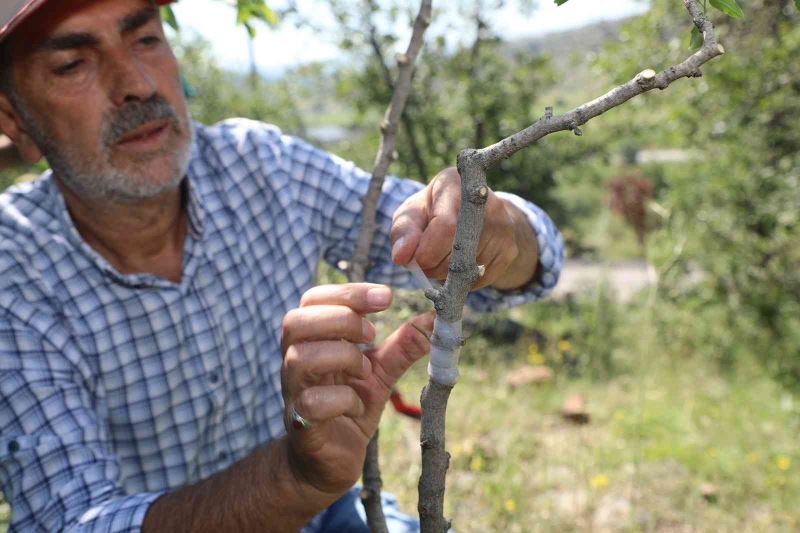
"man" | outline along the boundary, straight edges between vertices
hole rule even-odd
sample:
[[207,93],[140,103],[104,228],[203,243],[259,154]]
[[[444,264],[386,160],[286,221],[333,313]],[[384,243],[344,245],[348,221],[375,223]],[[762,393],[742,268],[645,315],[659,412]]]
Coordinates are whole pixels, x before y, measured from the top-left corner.
[[[311,287],[320,256],[333,263],[352,255],[367,175],[353,166],[262,124],[236,119],[210,128],[190,123],[176,65],[152,0],[13,0],[0,9],[2,73],[0,129],[14,141],[26,161],[45,156],[53,170],[34,183],[18,186],[0,197],[0,484],[13,509],[11,531],[295,531],[308,524],[309,531],[345,531],[356,510],[350,489],[358,479],[368,439],[375,430],[393,383],[428,350],[427,341],[408,323],[365,355],[355,345],[374,339],[374,327],[364,316],[388,308],[392,292],[380,283],[409,284],[409,275],[399,267],[414,258],[431,278],[445,276],[459,195],[457,174],[450,168],[427,187],[391,178],[384,189],[371,256],[370,283]],[[545,213],[519,199],[492,193],[478,259],[488,267],[471,304],[484,309],[539,297],[555,284],[561,261],[561,241]],[[431,330],[430,314],[415,318],[416,327]]]

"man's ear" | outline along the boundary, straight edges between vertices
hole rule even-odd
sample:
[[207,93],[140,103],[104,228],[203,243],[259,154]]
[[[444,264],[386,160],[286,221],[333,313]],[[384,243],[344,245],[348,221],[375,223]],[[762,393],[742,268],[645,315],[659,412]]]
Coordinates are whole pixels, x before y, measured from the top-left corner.
[[33,163],[38,162],[42,157],[42,153],[38,146],[28,134],[26,127],[7,95],[3,92],[0,92],[0,130],[8,136],[15,144],[19,153],[26,162]]

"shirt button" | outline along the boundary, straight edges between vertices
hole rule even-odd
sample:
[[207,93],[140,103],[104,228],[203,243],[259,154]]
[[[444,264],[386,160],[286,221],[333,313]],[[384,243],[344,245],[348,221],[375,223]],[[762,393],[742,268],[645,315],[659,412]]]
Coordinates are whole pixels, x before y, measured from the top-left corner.
[[8,444],[7,446],[8,452],[12,454],[15,453],[20,450],[20,443],[15,440],[11,440]]
[[220,378],[219,374],[216,372],[210,372],[208,376],[208,378],[209,382],[213,385],[215,385],[219,382]]
[[221,451],[218,455],[218,459],[221,463],[222,462],[226,461],[228,457],[228,453],[225,451]]

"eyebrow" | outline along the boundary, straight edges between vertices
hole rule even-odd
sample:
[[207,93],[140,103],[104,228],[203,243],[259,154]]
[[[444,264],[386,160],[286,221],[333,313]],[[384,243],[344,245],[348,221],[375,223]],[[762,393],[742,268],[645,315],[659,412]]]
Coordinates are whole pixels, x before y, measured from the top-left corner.
[[157,18],[158,14],[157,10],[152,7],[146,7],[124,17],[120,23],[119,28],[120,33],[127,33],[136,30]]
[[69,34],[59,35],[46,39],[40,46],[41,49],[59,51],[95,45],[99,42],[96,37],[88,33],[67,33]]
[[[99,44],[99,39],[95,36],[89,33],[83,32],[60,34],[47,39],[41,44],[39,48],[45,50],[60,51],[96,45]],[[128,33],[140,28],[155,19],[158,15],[157,11],[151,7],[147,7],[126,16],[119,22],[119,29],[120,33]]]

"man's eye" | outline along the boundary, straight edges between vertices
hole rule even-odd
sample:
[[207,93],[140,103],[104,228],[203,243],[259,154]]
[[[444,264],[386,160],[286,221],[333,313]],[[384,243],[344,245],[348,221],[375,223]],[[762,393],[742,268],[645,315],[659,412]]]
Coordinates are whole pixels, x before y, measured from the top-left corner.
[[161,41],[159,37],[153,35],[149,35],[141,38],[139,40],[140,43],[146,45],[153,45],[157,44]]
[[83,62],[82,60],[76,60],[65,64],[55,69],[55,73],[58,75],[66,75],[71,73],[75,71],[80,67]]

